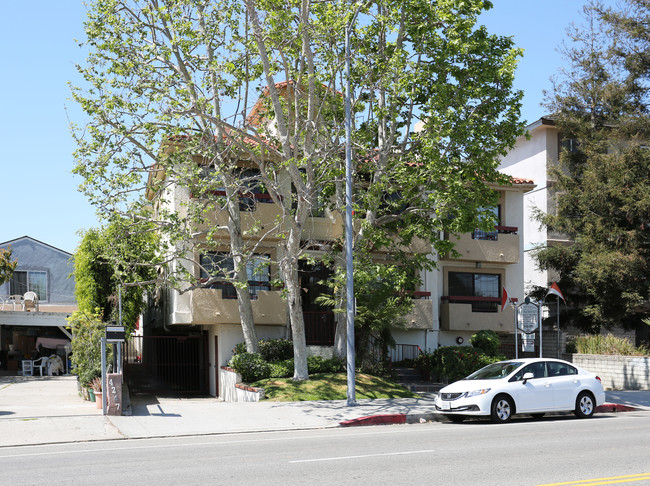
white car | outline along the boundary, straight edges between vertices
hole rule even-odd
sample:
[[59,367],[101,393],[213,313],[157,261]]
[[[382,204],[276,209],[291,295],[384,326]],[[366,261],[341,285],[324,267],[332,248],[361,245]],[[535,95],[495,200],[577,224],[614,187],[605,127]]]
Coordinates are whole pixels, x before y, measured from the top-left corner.
[[529,414],[539,418],[548,412],[563,412],[572,411],[580,418],[592,417],[596,407],[605,403],[605,393],[599,377],[562,360],[535,358],[533,359],[517,359],[493,363],[477,371],[465,378],[441,389],[435,403],[437,412],[456,422],[460,422],[469,416],[490,416],[493,422],[500,423],[508,422],[514,414]]

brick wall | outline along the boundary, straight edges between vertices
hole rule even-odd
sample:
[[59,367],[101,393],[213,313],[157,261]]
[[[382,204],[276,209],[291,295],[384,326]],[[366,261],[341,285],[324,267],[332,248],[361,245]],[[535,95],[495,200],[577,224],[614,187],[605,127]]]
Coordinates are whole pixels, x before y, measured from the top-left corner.
[[650,390],[650,357],[629,356],[592,355],[582,354],[572,354],[567,357],[577,366],[586,370],[597,374],[601,379],[604,388],[612,390]]

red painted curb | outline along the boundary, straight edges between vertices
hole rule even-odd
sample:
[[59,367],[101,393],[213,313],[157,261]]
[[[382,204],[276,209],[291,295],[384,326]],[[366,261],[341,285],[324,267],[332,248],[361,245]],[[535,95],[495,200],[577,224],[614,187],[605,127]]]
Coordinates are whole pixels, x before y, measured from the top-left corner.
[[640,409],[633,407],[629,406],[620,404],[608,403],[603,404],[603,405],[596,407],[595,411],[603,413],[616,412],[638,411]]
[[341,426],[358,426],[371,425],[394,424],[402,424],[406,423],[406,414],[379,414],[377,415],[366,416],[341,422],[340,423]]

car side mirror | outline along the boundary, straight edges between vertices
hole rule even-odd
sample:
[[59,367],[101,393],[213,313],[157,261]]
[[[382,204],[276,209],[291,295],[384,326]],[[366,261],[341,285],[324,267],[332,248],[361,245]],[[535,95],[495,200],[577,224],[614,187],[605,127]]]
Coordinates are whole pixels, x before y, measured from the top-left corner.
[[534,378],[534,374],[532,372],[528,372],[523,375],[523,384],[526,384],[527,380],[533,379]]

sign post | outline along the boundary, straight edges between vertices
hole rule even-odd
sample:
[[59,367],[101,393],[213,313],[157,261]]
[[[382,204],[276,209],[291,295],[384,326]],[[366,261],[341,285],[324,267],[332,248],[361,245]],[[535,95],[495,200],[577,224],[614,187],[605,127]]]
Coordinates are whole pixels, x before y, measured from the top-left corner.
[[[516,319],[515,339],[516,353],[516,359],[519,351],[517,341],[517,337],[520,331],[523,333],[522,338],[522,352],[529,352],[534,351],[535,332],[539,326],[539,321],[540,309],[538,305],[532,302],[528,296],[525,301],[517,306]],[[541,347],[541,336],[540,339],[540,357],[542,352]]]
[[103,415],[121,415],[122,411],[122,375],[119,373],[113,373],[107,374],[105,361],[106,343],[117,344],[120,348],[125,339],[125,331],[124,326],[110,325],[106,326],[105,335],[102,339],[102,407]]

